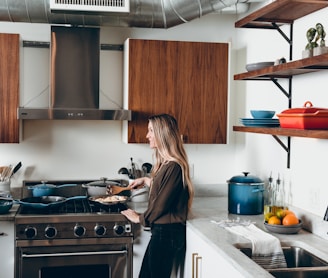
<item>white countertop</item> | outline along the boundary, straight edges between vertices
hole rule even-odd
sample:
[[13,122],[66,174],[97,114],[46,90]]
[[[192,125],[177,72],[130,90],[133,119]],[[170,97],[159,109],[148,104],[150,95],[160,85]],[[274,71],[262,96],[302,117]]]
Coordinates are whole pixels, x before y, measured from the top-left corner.
[[[250,241],[245,238],[238,236],[211,222],[211,220],[217,221],[231,219],[229,220],[240,218],[240,220],[249,220],[255,223],[257,227],[267,232],[263,223],[263,214],[259,215],[236,215],[228,213],[228,198],[226,197],[198,197],[194,198],[192,214],[188,222],[188,226],[206,241],[223,257],[240,272],[246,277],[272,277],[269,273],[250,259],[235,247],[234,244],[250,244]],[[324,260],[328,261],[328,241],[302,229],[299,233],[286,235],[271,233],[281,240],[282,244],[292,244],[306,249]]]

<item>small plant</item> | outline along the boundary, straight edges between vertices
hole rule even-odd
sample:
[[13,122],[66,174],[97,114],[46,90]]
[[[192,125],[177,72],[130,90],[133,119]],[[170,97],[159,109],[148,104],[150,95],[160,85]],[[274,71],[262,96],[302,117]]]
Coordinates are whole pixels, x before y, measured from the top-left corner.
[[315,28],[311,28],[307,31],[306,35],[308,42],[305,48],[307,50],[311,50],[319,45],[317,43],[316,41],[313,41],[315,37],[317,30]]
[[316,44],[320,39],[320,47],[325,47],[325,39],[326,33],[322,24],[321,23],[317,23],[316,25],[316,29],[317,35],[315,39]]

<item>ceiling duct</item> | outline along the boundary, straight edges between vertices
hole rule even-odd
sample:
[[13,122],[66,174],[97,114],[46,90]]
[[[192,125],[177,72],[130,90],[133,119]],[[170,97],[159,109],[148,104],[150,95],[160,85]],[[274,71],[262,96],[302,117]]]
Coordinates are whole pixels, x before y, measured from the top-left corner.
[[[24,0],[0,0],[0,21],[35,23],[64,24],[69,24],[77,26],[102,26],[125,27],[162,28],[169,28],[195,19],[207,14],[220,11],[224,14],[224,9],[235,6],[237,14],[239,11],[239,6],[248,6],[250,2],[263,2],[268,0]],[[118,11],[124,7],[130,6],[128,11]],[[106,11],[107,8],[114,11]],[[245,12],[244,7],[241,12]],[[107,4],[103,6],[102,2]]]

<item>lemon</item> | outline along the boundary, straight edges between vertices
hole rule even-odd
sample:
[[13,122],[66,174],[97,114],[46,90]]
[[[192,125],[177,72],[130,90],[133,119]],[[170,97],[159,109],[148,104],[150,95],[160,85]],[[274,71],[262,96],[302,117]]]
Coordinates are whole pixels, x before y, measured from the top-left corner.
[[265,221],[268,222],[271,217],[275,215],[271,212],[269,212],[265,214]]

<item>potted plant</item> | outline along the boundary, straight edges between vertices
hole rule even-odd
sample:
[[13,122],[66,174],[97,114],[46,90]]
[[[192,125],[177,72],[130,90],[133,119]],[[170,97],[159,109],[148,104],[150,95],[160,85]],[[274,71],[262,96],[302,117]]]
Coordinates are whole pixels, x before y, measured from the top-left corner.
[[[316,26],[316,31],[317,35],[315,39],[316,44],[317,44],[313,49],[313,55],[320,55],[328,52],[328,47],[325,46],[325,39],[326,33],[322,24],[321,23],[317,23]],[[319,40],[319,45],[318,43]]]
[[315,36],[317,31],[315,28],[311,28],[307,30],[306,35],[308,43],[307,44],[305,48],[302,53],[302,57],[305,58],[312,57],[313,55],[313,49],[318,46],[317,41],[316,43]]

